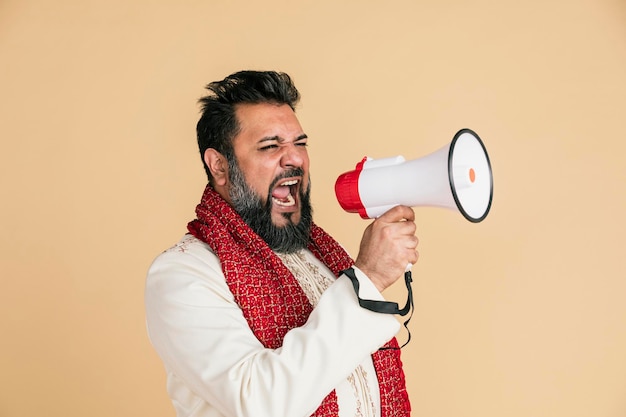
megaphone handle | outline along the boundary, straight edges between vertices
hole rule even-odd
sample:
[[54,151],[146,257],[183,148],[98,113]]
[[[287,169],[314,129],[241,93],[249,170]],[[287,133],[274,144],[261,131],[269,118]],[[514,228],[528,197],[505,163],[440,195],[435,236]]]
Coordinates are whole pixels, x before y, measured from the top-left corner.
[[[341,272],[347,276],[351,280],[360,306],[371,311],[386,314],[397,314],[404,316],[411,312],[404,324],[408,334],[407,340],[400,348],[400,349],[407,345],[411,339],[411,335],[408,328],[408,324],[412,317],[414,309],[413,297],[411,284],[412,280],[412,274],[408,266],[404,274],[405,282],[408,292],[406,305],[400,310],[398,303],[387,301],[369,300],[362,299],[359,295],[359,291],[360,285],[353,268],[349,268]],[[384,347],[379,350],[397,349],[398,348]]]

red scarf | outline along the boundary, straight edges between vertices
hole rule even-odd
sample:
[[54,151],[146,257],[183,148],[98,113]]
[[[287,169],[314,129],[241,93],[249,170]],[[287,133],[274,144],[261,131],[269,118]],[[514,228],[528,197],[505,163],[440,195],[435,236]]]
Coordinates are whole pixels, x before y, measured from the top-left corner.
[[[297,280],[268,246],[241,218],[232,208],[212,187],[208,185],[196,210],[197,218],[187,225],[190,233],[210,246],[219,258],[228,285],[254,334],[266,348],[276,349],[281,346],[284,336],[290,329],[304,325],[313,308]],[[382,417],[410,416],[410,405],[405,383],[399,349],[378,350],[372,356],[379,383]],[[353,265],[353,260],[337,242],[314,223],[311,228],[309,250],[336,275]],[[337,395],[333,391],[323,401],[313,416],[338,417]],[[398,348],[397,340],[393,338],[386,346]]]

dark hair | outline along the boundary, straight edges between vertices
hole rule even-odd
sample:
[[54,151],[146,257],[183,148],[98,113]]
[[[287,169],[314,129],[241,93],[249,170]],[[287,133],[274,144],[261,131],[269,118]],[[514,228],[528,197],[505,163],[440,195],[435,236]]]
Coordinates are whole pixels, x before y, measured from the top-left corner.
[[235,112],[237,105],[266,103],[287,104],[294,110],[300,98],[300,95],[288,74],[271,71],[241,71],[230,75],[221,81],[212,82],[205,87],[212,93],[199,99],[202,113],[196,127],[199,152],[210,183],[211,179],[210,171],[204,160],[204,154],[207,148],[214,148],[230,161],[234,161],[232,139],[238,134],[240,127]]

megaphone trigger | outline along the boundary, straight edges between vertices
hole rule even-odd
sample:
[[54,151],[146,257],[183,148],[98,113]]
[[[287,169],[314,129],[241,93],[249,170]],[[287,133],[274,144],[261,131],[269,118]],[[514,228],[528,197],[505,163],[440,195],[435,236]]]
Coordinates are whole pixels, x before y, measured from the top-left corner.
[[335,184],[336,196],[342,208],[349,212],[358,212],[362,218],[375,218],[396,205],[441,207],[458,210],[470,222],[481,222],[489,212],[493,196],[493,180],[490,161],[483,143],[476,133],[469,129],[461,129],[454,137],[450,144],[427,156],[408,162],[401,156],[376,160],[367,157],[358,163],[355,169],[339,176]]

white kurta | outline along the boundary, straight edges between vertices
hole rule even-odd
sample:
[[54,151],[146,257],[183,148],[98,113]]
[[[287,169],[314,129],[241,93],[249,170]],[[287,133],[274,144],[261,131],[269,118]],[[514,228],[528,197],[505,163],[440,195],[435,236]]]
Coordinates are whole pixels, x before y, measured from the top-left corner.
[[[331,272],[308,251],[282,258],[295,275],[315,308],[304,326],[289,330],[280,349],[267,349],[255,337],[227,285],[218,259],[206,244],[187,234],[172,248],[159,255],[148,271],[145,296],[147,325],[151,341],[164,363],[167,374],[167,390],[179,417],[248,416],[260,417],[309,416],[331,390],[336,389],[341,416],[380,416],[378,387],[370,355],[397,333],[400,324],[393,316],[371,312],[360,307],[350,281],[345,275],[334,281]],[[368,299],[383,299],[372,283],[362,272],[355,268],[360,284],[360,297]]]

